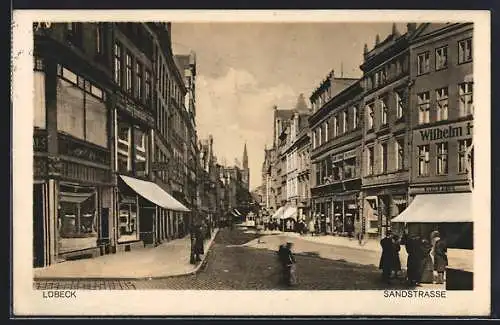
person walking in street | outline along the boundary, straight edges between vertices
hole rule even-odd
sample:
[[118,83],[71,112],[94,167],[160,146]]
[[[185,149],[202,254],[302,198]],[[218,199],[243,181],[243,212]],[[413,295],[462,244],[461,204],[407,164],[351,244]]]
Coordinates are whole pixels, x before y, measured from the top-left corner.
[[296,272],[296,261],[292,251],[293,243],[288,242],[284,245],[280,245],[278,252],[279,257],[282,267],[282,271],[284,283],[289,286],[293,286],[297,283]]
[[420,264],[420,283],[433,283],[433,261],[430,253],[432,248],[432,247],[428,239],[423,239],[420,244],[421,255]]
[[407,278],[409,286],[417,286],[420,281],[420,259],[419,254],[420,246],[419,244],[420,240],[420,236],[411,236],[407,235],[405,240],[406,244],[406,250],[408,255],[407,262]]
[[194,238],[195,242],[194,249],[195,259],[196,263],[201,261],[200,255],[204,255],[204,237],[203,230],[201,225],[198,225],[195,229]]
[[358,218],[354,223],[354,232],[360,246],[362,246],[363,245],[364,235],[362,231],[362,226],[360,218]]
[[315,234],[315,220],[313,219],[312,218],[309,222],[308,226],[308,230],[311,235],[314,236]]
[[382,280],[389,284],[390,282],[390,275],[393,269],[394,259],[394,246],[390,231],[387,231],[386,236],[380,242],[382,248],[382,252],[378,268],[382,270]]
[[392,237],[393,243],[393,267],[392,271],[394,272],[394,278],[397,278],[399,274],[400,274],[402,269],[401,267],[401,263],[399,254],[400,250],[400,240],[398,235],[394,234]]
[[436,273],[437,271],[437,276],[436,283],[440,284],[444,283],[445,270],[448,264],[447,251],[447,246],[445,240],[440,238],[438,233],[435,241],[433,250],[434,258],[433,268]]

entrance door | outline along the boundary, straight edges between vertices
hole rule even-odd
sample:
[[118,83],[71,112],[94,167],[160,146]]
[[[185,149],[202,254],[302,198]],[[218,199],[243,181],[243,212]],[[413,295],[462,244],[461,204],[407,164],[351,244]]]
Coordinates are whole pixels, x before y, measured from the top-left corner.
[[154,234],[155,212],[155,207],[140,207],[140,211],[139,215],[140,221],[139,225],[140,227],[140,239],[143,240],[144,244],[154,244]]
[[45,252],[44,229],[44,221],[45,217],[44,208],[44,201],[43,184],[34,184],[33,189],[33,267],[41,267],[45,266],[44,260]]

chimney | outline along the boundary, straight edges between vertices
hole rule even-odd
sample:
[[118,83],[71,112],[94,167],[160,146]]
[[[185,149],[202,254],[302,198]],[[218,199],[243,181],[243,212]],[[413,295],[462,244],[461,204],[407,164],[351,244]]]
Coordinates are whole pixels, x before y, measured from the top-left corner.
[[416,25],[418,24],[414,23],[408,23],[407,26],[407,32],[412,32],[416,30]]

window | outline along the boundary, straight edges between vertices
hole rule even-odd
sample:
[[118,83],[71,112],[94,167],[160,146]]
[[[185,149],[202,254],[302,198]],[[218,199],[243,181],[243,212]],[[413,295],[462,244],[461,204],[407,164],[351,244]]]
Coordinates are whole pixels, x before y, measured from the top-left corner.
[[102,54],[103,52],[103,37],[102,28],[101,24],[97,24],[95,32],[95,39],[96,53],[98,54]]
[[139,100],[142,100],[142,80],[143,82],[142,73],[142,65],[138,62],[136,62],[136,95]]
[[422,92],[424,93],[420,93],[417,95],[417,99],[419,110],[419,124],[422,124],[429,123],[430,107],[430,105],[429,92]]
[[417,71],[418,75],[425,74],[423,73],[428,73],[430,70],[430,59],[429,52],[424,52],[426,53],[419,54],[417,58]]
[[435,59],[436,57],[435,64],[435,69],[438,70],[443,69],[447,67],[447,55],[448,57],[447,47],[445,46],[446,47],[441,47],[436,49],[435,52]]
[[122,85],[121,68],[121,46],[117,43],[115,43],[114,48],[114,82],[120,86]]
[[404,139],[397,139],[395,143],[395,147],[396,157],[395,155],[396,161],[396,170],[403,170],[404,168]]
[[327,122],[329,121],[325,122],[324,127],[324,142],[327,142],[329,140],[328,135],[329,123]]
[[403,95],[399,92],[395,92],[396,102],[396,118],[399,119],[403,117],[404,111],[404,104],[402,96]]
[[147,70],[146,69],[145,76],[145,92],[146,104],[150,104],[151,100],[151,76],[149,71]]
[[458,43],[458,49],[459,55],[458,62],[459,64],[467,62],[472,61],[472,39],[465,39],[467,40],[463,40]]
[[465,116],[474,114],[473,113],[473,83],[471,82],[465,82],[467,83],[463,83],[459,84],[459,94],[460,98],[459,103],[459,110],[460,116]]
[[104,147],[108,147],[107,136],[107,111],[104,99],[104,91],[83,78],[64,68],[59,71],[59,77],[57,80],[57,122],[58,130],[66,133],[72,136],[98,145]]
[[367,175],[373,175],[374,169],[374,147],[372,146],[368,147],[367,148]]
[[418,157],[419,161],[418,170],[418,175],[421,176],[428,176],[429,174],[429,145],[421,145],[423,146],[418,146]]
[[340,135],[340,122],[338,117],[336,115],[334,118],[334,136],[336,136]]
[[448,118],[448,89],[446,86],[445,88],[437,89],[436,92],[436,115],[437,113],[436,120],[438,121],[447,120]]
[[[35,63],[34,80],[34,94],[33,98],[34,104],[33,103],[34,111],[34,127],[45,129],[46,127],[46,117],[45,94],[45,74],[43,71],[42,61],[38,59],[40,64]],[[39,67],[36,66],[39,65]]]
[[381,104],[381,124],[382,126],[387,124],[388,122],[388,107],[386,103],[386,98],[383,98],[380,100]]
[[142,176],[146,176],[148,173],[148,164],[147,166],[148,161],[147,157],[148,147],[148,138],[147,133],[140,129],[137,126],[134,130],[135,155],[135,167],[137,175]]
[[347,132],[348,124],[348,113],[349,112],[346,111],[342,112],[342,133],[346,133]]
[[468,159],[467,155],[467,151],[469,147],[470,147],[472,143],[471,139],[467,139],[463,140],[459,140],[458,143],[458,173],[466,173],[467,171],[467,159]]
[[118,170],[121,172],[127,172],[132,170],[131,155],[132,157],[131,136],[131,126],[123,122],[119,121],[118,124],[118,149],[117,147],[118,155]]
[[373,129],[374,125],[374,110],[373,103],[369,104],[366,107],[368,121],[367,128],[369,130]]
[[317,128],[318,134],[317,141],[318,139],[318,146],[321,146],[322,142],[322,128],[321,126]]
[[358,116],[358,110],[357,106],[354,106],[353,109],[353,130],[357,129],[359,123]]
[[439,143],[435,146],[437,146],[437,174],[439,175],[443,175],[448,173],[448,143],[446,142],[442,142],[444,143]]
[[316,148],[316,130],[315,130],[312,132],[313,148]]
[[132,58],[130,54],[128,52],[126,55],[126,72],[125,89],[128,94],[132,93]]
[[387,171],[387,143],[381,143],[380,147],[381,151],[380,150],[381,160],[381,173],[386,173]]

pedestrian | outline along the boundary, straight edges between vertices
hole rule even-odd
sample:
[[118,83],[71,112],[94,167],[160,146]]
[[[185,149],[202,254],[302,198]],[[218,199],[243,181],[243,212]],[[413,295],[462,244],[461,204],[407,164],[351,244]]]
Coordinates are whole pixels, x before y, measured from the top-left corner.
[[397,277],[401,272],[401,263],[399,254],[400,250],[400,240],[398,235],[394,234],[392,238],[393,242],[393,267],[392,271],[394,272],[394,277],[397,278]]
[[411,236],[407,235],[405,240],[406,244],[406,250],[408,254],[407,263],[407,278],[409,286],[417,286],[420,281],[419,262],[419,254],[418,250],[420,249],[420,244],[419,246],[420,238],[417,236]]
[[308,230],[311,235],[314,236],[315,234],[315,220],[313,219],[312,218],[309,222],[308,226]]
[[196,263],[197,262],[201,261],[200,255],[204,255],[204,239],[203,230],[201,225],[198,225],[195,230],[195,234],[194,235],[195,239],[194,251]]
[[393,269],[394,257],[394,247],[393,242],[390,231],[388,231],[385,238],[383,238],[380,242],[382,248],[382,252],[378,268],[382,270],[382,280],[386,282],[386,283],[390,283],[390,274]]
[[431,243],[426,239],[422,239],[420,245],[421,252],[420,267],[420,283],[433,283],[433,261],[430,253],[432,248]]
[[282,278],[284,283],[289,286],[295,285],[297,283],[296,274],[296,261],[292,251],[293,244],[290,241],[285,244],[280,245],[278,252],[279,259],[282,267]]
[[354,232],[360,246],[363,245],[364,235],[362,231],[362,224],[360,218],[358,217],[354,224]]
[[437,272],[437,276],[436,283],[441,284],[444,282],[445,273],[446,267],[448,264],[447,252],[447,248],[446,241],[437,236],[434,246],[434,271]]

